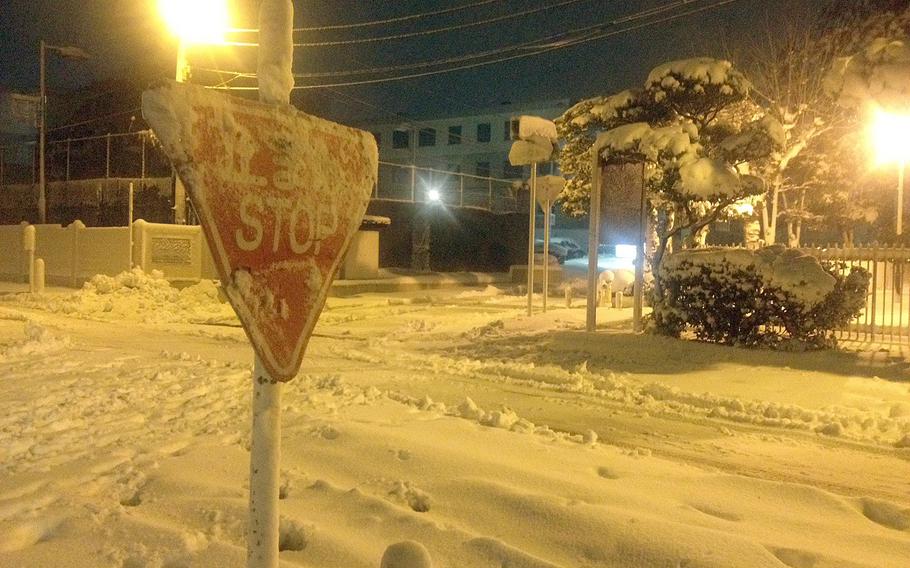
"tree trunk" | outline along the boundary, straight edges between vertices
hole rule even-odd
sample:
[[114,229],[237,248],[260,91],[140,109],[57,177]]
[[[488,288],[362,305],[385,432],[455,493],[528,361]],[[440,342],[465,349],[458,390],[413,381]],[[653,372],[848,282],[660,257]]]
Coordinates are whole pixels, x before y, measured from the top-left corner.
[[705,225],[705,226],[691,232],[686,239],[686,248],[701,248],[705,247],[708,234],[709,234],[709,225]]
[[761,208],[762,218],[763,240],[765,245],[772,245],[776,243],[777,221],[779,213],[780,180],[776,180],[772,183],[772,187],[767,194],[767,199],[768,203],[763,203]]
[[760,237],[762,228],[759,220],[753,217],[753,218],[745,220],[743,224],[743,240],[746,248],[753,249],[758,249],[761,245],[761,237]]

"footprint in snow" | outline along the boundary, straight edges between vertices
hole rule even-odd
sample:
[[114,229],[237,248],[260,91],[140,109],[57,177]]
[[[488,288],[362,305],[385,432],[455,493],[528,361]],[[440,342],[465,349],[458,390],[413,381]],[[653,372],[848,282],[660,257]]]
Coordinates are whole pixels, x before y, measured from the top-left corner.
[[605,467],[598,467],[597,472],[598,475],[603,478],[613,480],[621,478],[616,472],[609,468]]
[[910,508],[902,508],[892,503],[881,500],[869,498],[861,498],[857,503],[863,515],[868,519],[873,522],[888,528],[900,531],[910,531]]

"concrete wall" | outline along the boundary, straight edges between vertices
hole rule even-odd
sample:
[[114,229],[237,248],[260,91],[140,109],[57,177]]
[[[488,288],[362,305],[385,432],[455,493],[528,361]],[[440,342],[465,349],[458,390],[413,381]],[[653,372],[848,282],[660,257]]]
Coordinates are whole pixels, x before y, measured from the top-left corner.
[[[159,269],[170,282],[192,283],[204,278],[218,278],[215,264],[201,227],[153,223],[138,219],[131,227],[87,227],[78,220],[65,227],[58,225],[36,225],[36,257],[45,260],[46,280],[48,284],[78,287],[96,274],[116,275],[136,265],[146,272]],[[22,245],[24,225],[0,226],[0,279],[21,282],[28,280],[28,261]],[[376,278],[378,273],[379,238],[377,231],[363,231],[356,234],[344,266],[344,277],[350,279]]]
[[407,268],[411,267],[411,258],[413,231],[421,215],[430,215],[431,238],[430,251],[430,268],[435,271],[454,271],[507,272],[512,264],[526,264],[528,219],[526,213],[506,214],[494,214],[481,210],[440,207],[429,208],[423,204],[385,202],[373,201],[368,208],[368,214],[389,217],[392,224],[381,230],[379,261],[381,266]]
[[27,271],[27,266],[22,241],[24,225],[7,225],[5,226],[0,226],[0,278],[11,281],[22,281]]
[[341,278],[353,280],[373,279],[378,277],[379,259],[379,231],[360,230],[354,236],[342,265]]

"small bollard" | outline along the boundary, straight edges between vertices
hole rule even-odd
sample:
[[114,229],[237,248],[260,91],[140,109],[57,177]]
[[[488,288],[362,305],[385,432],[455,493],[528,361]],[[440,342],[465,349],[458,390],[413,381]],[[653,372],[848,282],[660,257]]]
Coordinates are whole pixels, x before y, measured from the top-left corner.
[[30,290],[34,293],[44,293],[45,289],[45,263],[43,259],[39,258],[34,261],[34,271],[33,283]]
[[36,228],[32,225],[24,225],[22,238],[23,250],[28,253],[28,276],[29,292],[35,293],[34,276],[35,262],[34,257],[36,245]]
[[566,308],[572,308],[573,292],[571,286],[566,286],[564,290]]
[[600,299],[598,303],[599,307],[610,307],[612,299],[612,283],[603,283],[600,292]]
[[615,294],[614,299],[614,307],[620,309],[623,307],[623,292],[618,290]]

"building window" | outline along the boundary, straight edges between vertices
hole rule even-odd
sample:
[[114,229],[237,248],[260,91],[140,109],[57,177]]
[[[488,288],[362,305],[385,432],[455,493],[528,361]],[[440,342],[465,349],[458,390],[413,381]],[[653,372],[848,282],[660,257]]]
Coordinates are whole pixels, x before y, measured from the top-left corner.
[[477,176],[484,177],[490,177],[490,162],[486,161],[476,161],[475,173]]
[[436,146],[436,132],[435,128],[423,128],[419,130],[418,141],[418,145],[421,147],[432,146]]
[[511,119],[504,122],[503,129],[503,139],[507,141],[510,140],[514,140],[518,138],[519,126],[519,119]]
[[381,134],[382,133],[374,132],[372,133],[374,137],[376,142],[377,148],[381,148],[381,141],[382,137]]
[[408,148],[409,146],[410,133],[405,130],[394,130],[392,137],[393,148],[397,149],[401,149]]
[[491,127],[490,123],[481,123],[477,125],[477,137],[476,135],[477,142],[490,142],[491,138]]
[[462,138],[462,128],[460,125],[448,126],[448,145],[456,145],[461,144]]
[[508,161],[510,160],[505,160],[503,164],[503,177],[507,179],[519,179],[523,178],[523,166],[514,166]]

